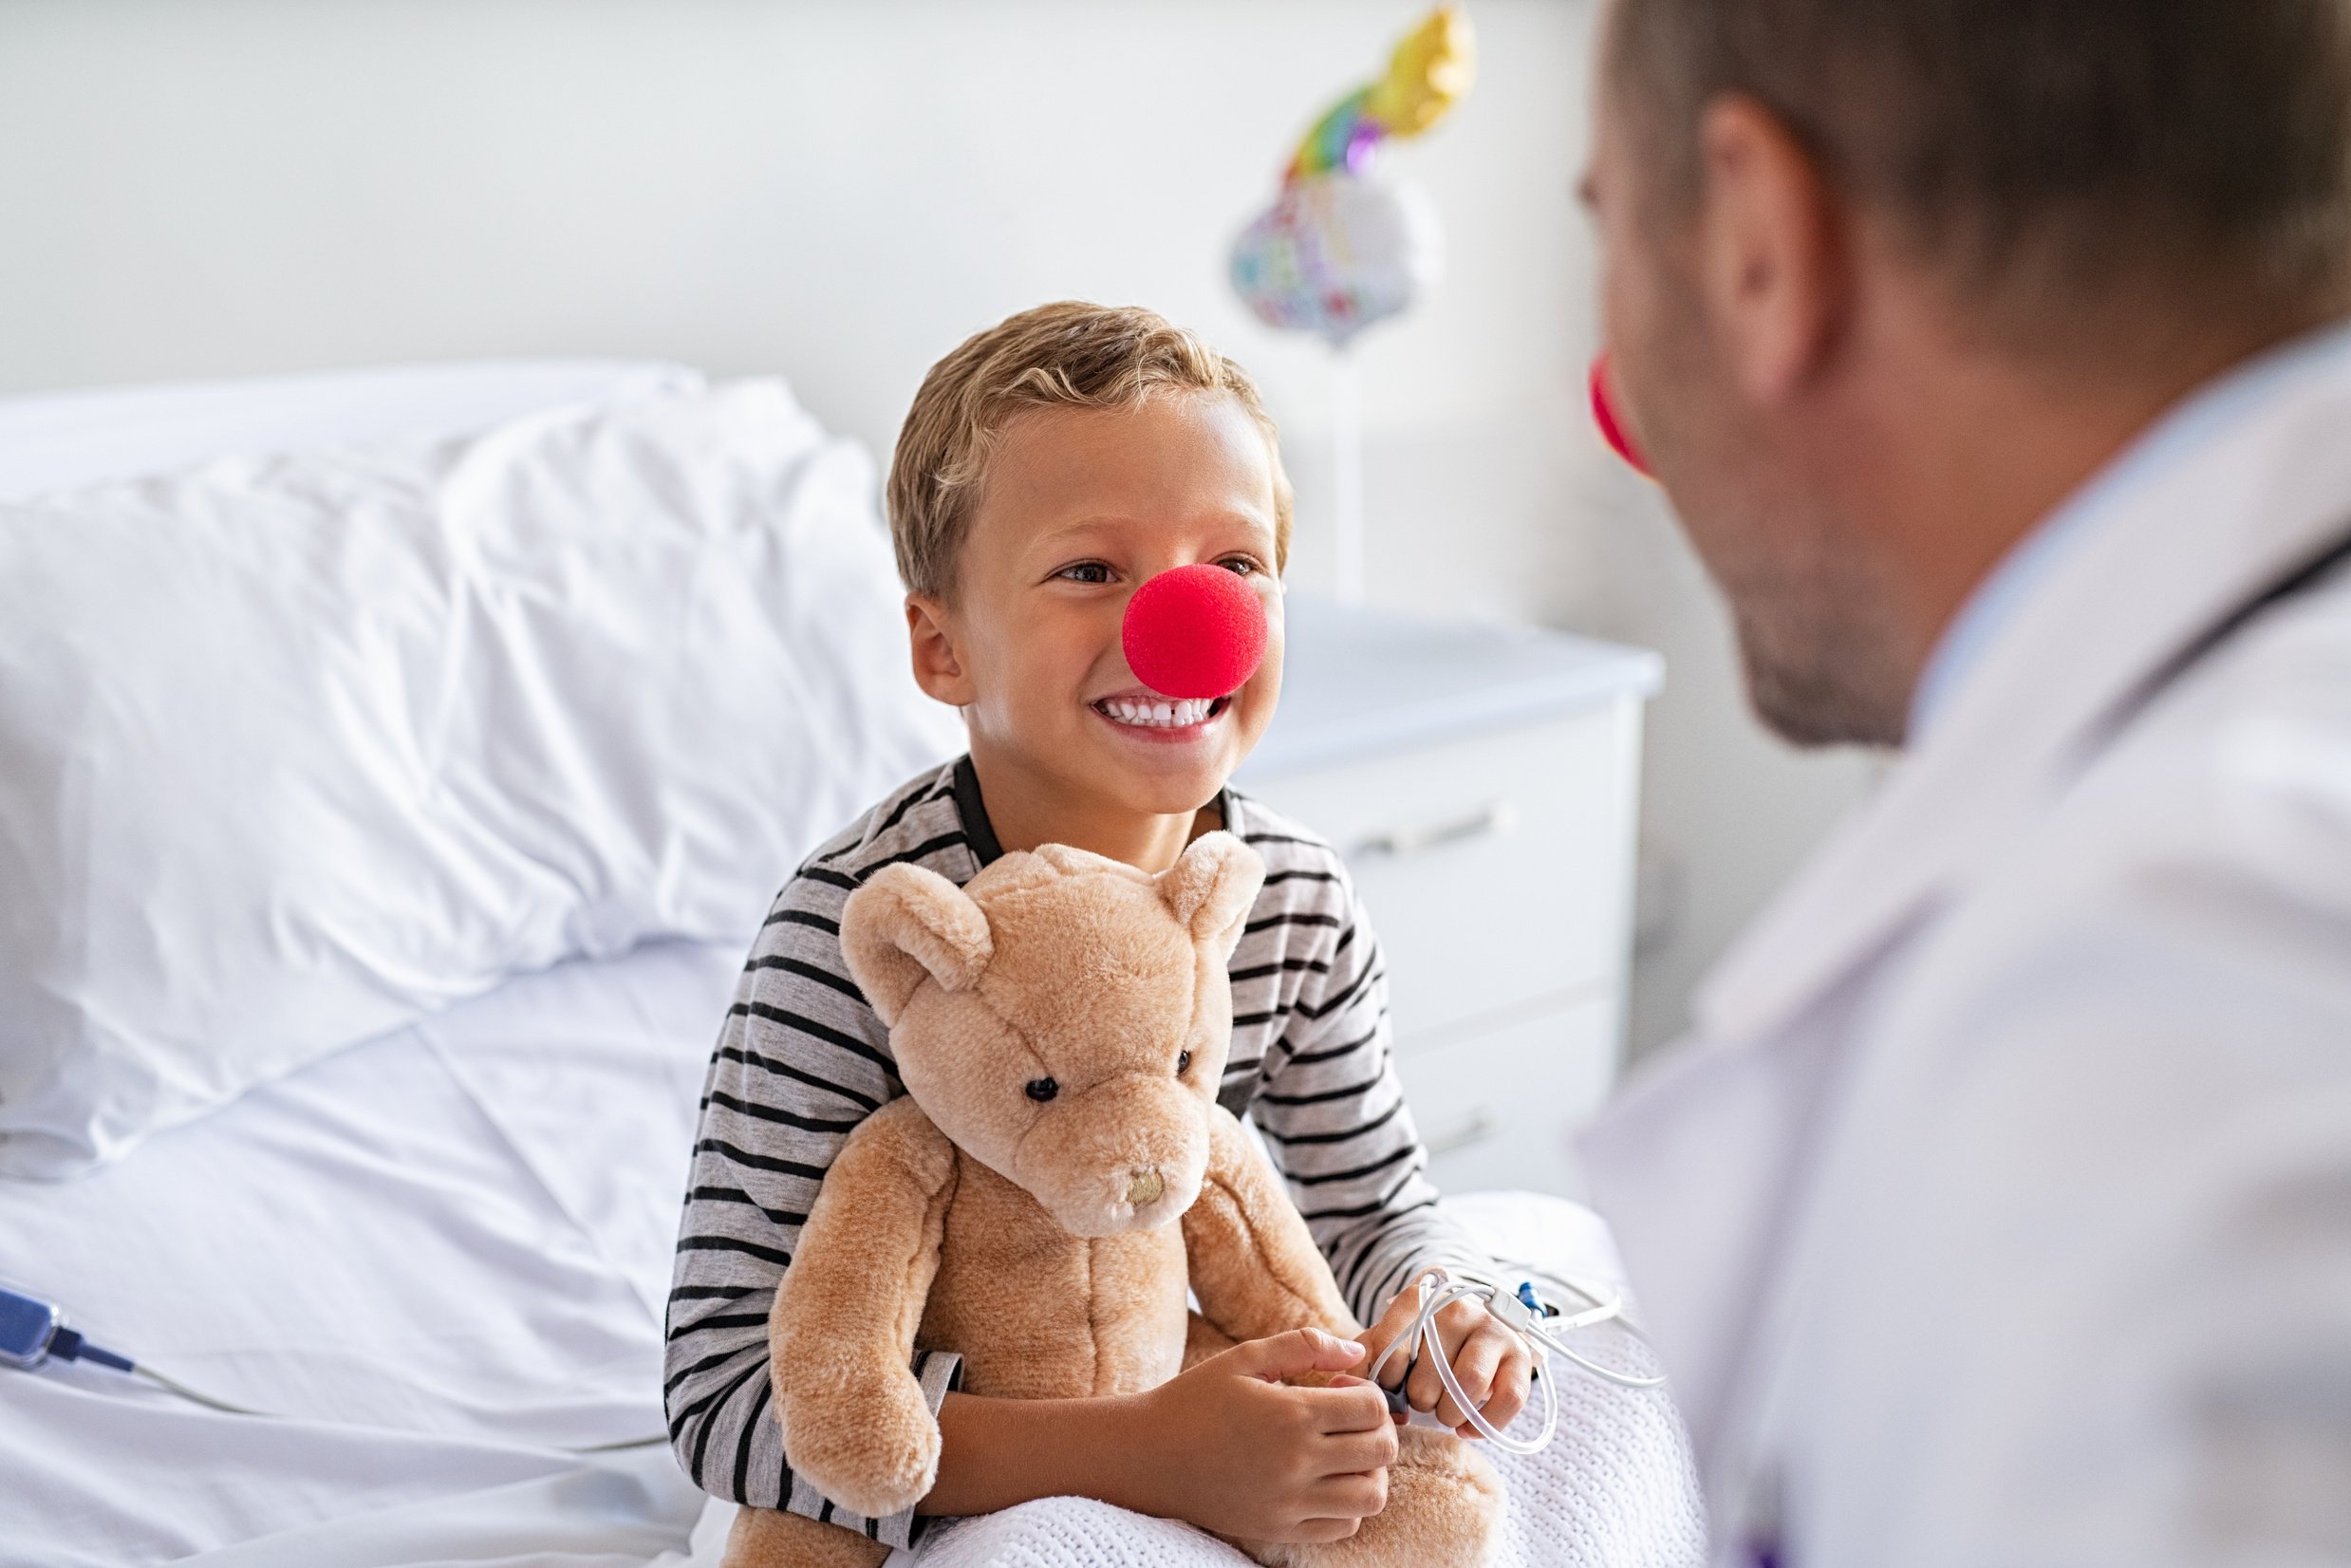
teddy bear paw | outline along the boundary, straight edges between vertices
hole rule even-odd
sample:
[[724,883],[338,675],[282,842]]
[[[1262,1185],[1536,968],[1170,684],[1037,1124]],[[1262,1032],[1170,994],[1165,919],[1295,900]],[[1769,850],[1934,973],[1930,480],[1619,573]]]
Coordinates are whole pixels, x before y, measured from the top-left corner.
[[942,1437],[921,1387],[903,1370],[893,1377],[859,1377],[831,1389],[796,1391],[779,1401],[777,1413],[791,1467],[835,1504],[869,1518],[885,1517],[911,1507],[935,1485]]
[[1364,1520],[1353,1537],[1327,1543],[1250,1544],[1249,1553],[1268,1568],[1415,1568],[1440,1563],[1451,1568],[1477,1568],[1491,1561],[1499,1546],[1505,1494],[1499,1475],[1475,1447],[1448,1433],[1412,1426],[1398,1430],[1400,1453],[1389,1471],[1387,1501],[1381,1512]]

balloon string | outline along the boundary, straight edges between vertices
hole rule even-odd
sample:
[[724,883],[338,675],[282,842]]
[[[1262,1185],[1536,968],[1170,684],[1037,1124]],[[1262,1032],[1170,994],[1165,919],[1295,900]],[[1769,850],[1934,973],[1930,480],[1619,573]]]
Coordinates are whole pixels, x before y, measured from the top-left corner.
[[1333,492],[1335,597],[1343,604],[1359,604],[1365,598],[1366,560],[1363,495],[1362,423],[1358,364],[1350,346],[1334,348],[1332,374]]

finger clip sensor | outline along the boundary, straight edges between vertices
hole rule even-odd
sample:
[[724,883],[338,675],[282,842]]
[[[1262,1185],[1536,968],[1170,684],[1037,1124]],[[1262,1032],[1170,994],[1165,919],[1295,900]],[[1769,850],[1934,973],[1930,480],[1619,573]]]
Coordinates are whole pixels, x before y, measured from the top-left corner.
[[[1408,1329],[1387,1347],[1366,1375],[1386,1391],[1391,1412],[1408,1413],[1403,1388],[1424,1355],[1429,1357],[1445,1391],[1476,1431],[1506,1452],[1526,1456],[1544,1449],[1555,1436],[1558,1420],[1558,1398],[1554,1382],[1539,1375],[1554,1356],[1609,1384],[1631,1390],[1661,1389],[1664,1377],[1625,1372],[1584,1355],[1564,1342],[1563,1334],[1614,1322],[1637,1338],[1642,1336],[1626,1313],[1623,1299],[1568,1280],[1567,1288],[1592,1303],[1587,1309],[1565,1315],[1540,1298],[1532,1280],[1521,1280],[1515,1289],[1504,1284],[1454,1276],[1443,1267],[1430,1266],[1415,1281],[1420,1300]],[[1540,1430],[1532,1439],[1514,1437],[1488,1422],[1460,1384],[1434,1319],[1444,1308],[1459,1300],[1482,1300],[1490,1314],[1523,1339],[1536,1365],[1535,1384],[1541,1391],[1544,1411]],[[1385,1391],[1381,1373],[1400,1353],[1406,1356],[1405,1374],[1394,1391]]]

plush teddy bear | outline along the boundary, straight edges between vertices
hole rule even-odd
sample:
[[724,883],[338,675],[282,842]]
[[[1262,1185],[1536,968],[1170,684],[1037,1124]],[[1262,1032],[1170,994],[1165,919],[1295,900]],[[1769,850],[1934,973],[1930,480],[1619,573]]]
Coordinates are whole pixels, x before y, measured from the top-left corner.
[[[934,1485],[942,1436],[908,1365],[918,1346],[960,1352],[966,1391],[998,1397],[1069,1397],[1140,1392],[1233,1343],[1311,1325],[1349,1338],[1358,1332],[1301,1218],[1238,1121],[1215,1103],[1232,1033],[1228,961],[1265,873],[1256,851],[1222,832],[1203,835],[1161,876],[1059,845],[1001,856],[963,887],[911,865],[886,867],[847,901],[840,935],[848,966],[885,1024],[906,1092],[859,1125],[830,1169],[772,1309],[774,1406],[793,1467],[823,1494],[869,1517],[907,1508]],[[1502,1490],[1489,1465],[1451,1433],[1407,1427],[1383,1509],[1347,1540],[1319,1546],[1235,1541],[1262,1563],[1319,1568],[1467,1567],[1488,1559],[1498,1534]],[[726,1568],[872,1568],[886,1553],[864,1535],[792,1514],[744,1508],[728,1541]]]

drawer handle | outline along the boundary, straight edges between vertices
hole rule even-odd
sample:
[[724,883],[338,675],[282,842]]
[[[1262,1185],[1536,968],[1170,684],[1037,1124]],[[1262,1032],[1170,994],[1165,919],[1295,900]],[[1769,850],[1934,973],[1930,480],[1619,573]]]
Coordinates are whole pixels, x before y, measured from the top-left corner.
[[1495,800],[1464,816],[1420,827],[1375,831],[1356,840],[1350,852],[1356,856],[1380,855],[1402,857],[1445,845],[1513,831],[1520,818],[1515,805],[1507,800]]
[[1489,1139],[1499,1129],[1499,1123],[1487,1110],[1480,1108],[1448,1131],[1425,1139],[1425,1148],[1432,1160],[1473,1147]]

